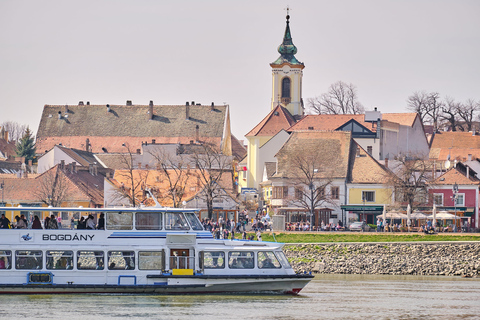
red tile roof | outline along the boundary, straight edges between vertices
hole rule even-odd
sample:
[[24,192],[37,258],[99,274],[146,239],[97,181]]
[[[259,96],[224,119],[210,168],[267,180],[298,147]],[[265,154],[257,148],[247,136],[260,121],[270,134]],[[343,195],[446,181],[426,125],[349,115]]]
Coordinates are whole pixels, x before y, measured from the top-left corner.
[[429,155],[430,159],[447,160],[448,155],[450,155],[450,160],[458,159],[459,160],[463,160],[463,158],[467,158],[469,154],[472,154],[472,158],[476,157],[480,158],[480,136],[474,135],[470,132],[438,132],[433,137],[431,143],[430,153]]
[[247,132],[246,136],[273,136],[279,132],[283,129],[286,130],[294,124],[295,120],[288,110],[278,104],[259,124],[248,133]]

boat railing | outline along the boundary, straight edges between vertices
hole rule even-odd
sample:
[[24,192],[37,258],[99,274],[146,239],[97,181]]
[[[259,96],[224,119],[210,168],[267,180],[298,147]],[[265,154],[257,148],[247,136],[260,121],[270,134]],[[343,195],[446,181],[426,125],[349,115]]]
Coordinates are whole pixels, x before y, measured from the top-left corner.
[[170,269],[193,269],[194,267],[194,257],[182,256],[170,256],[169,262],[170,266]]

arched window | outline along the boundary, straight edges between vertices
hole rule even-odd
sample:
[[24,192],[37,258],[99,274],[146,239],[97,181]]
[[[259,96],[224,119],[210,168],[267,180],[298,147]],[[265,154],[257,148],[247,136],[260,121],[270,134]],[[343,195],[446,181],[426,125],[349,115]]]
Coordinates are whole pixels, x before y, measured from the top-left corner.
[[291,82],[290,78],[286,77],[282,79],[282,98],[290,98],[291,96]]

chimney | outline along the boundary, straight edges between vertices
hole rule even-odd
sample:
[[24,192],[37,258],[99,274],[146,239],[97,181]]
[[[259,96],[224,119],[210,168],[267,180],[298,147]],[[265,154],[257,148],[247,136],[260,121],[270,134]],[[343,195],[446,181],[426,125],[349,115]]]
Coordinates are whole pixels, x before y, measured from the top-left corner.
[[186,113],[186,120],[189,120],[190,119],[190,115],[189,113],[190,109],[188,101],[186,104],[186,109],[185,107]]
[[153,118],[153,101],[150,101],[149,105],[148,118],[150,120],[154,119]]
[[89,138],[86,138],[85,151],[90,152],[90,147],[91,147],[90,145]]
[[466,176],[468,180],[469,178],[469,168],[470,170],[469,166],[466,166]]
[[139,156],[141,153],[141,149],[136,149],[136,152]]
[[85,105],[84,104],[84,102],[83,101],[79,101],[78,105],[81,106]]
[[195,136],[196,142],[199,142],[199,125],[196,125]]
[[9,137],[9,132],[7,131],[4,132],[4,137],[5,141],[7,141],[8,143]]
[[195,104],[194,100],[193,102],[192,100],[191,105],[194,106]]
[[65,105],[64,108],[64,113],[67,114],[69,112],[68,105]]
[[107,106],[106,104],[107,112],[108,114],[111,110],[111,108],[109,104],[107,104]]
[[71,165],[72,163],[72,172],[75,173],[77,172],[76,162],[72,162]]
[[211,110],[213,111],[215,109],[214,102],[212,102],[211,105]]
[[384,161],[385,163],[385,167],[389,168],[388,167],[388,163],[389,159],[387,158],[386,157]]
[[142,167],[142,163],[140,162],[138,162],[137,165],[140,170]]
[[126,102],[126,106],[132,106],[132,101],[131,100],[127,100]]
[[110,172],[107,171],[106,174],[106,178],[110,178],[111,177]]
[[65,165],[65,160],[61,160],[60,163],[60,168],[63,169],[64,169]]
[[98,174],[98,167],[95,163],[93,166],[94,174],[96,177]]
[[58,111],[58,119],[62,119],[62,116],[61,111]]
[[91,102],[87,101],[86,105],[90,105],[90,103]]
[[156,142],[156,140],[154,139],[152,139],[152,144],[155,144]]
[[468,161],[472,161],[472,154],[468,154]]

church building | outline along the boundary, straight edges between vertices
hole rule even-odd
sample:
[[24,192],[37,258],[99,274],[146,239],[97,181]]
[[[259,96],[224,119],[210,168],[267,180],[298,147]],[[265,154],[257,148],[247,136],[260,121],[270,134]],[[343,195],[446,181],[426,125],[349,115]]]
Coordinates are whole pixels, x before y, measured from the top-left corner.
[[[274,62],[270,64],[272,71],[272,87],[271,110],[269,114],[256,126],[246,135],[248,142],[247,171],[247,187],[257,189],[263,177],[265,163],[273,161],[273,157],[289,137],[285,130],[289,128],[304,116],[304,107],[302,97],[302,80],[304,64],[296,59],[297,48],[293,43],[289,23],[290,16],[287,13],[286,20],[286,26],[283,41],[278,48],[280,55]],[[276,139],[271,139],[276,135]]]

